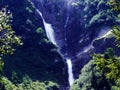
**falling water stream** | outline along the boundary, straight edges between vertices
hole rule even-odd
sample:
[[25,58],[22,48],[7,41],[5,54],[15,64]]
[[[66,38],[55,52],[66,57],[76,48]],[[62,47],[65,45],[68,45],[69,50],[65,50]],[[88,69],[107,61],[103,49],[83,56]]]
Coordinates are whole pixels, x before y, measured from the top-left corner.
[[67,40],[68,42],[67,35],[67,28],[70,17],[70,6],[73,0],[67,0],[67,4],[68,2],[67,7],[67,16],[64,27],[65,33],[65,37],[64,35],[66,46],[65,44],[66,51],[65,49],[66,53],[66,59],[65,57],[68,67],[68,72],[69,78],[68,79],[70,87],[72,85],[74,81],[74,77],[72,69],[72,61],[68,54],[68,49]]
[[68,14],[66,21],[65,26],[64,24],[65,32],[65,39],[66,47],[65,45],[66,49],[66,56],[68,57],[65,58],[67,62],[68,68],[68,72],[69,78],[68,79],[70,87],[73,83],[74,82],[74,78],[72,68],[72,61],[68,56],[68,51],[67,46],[68,48],[67,43],[67,33],[66,29],[69,21],[69,16]]
[[72,70],[72,64],[71,59],[67,58],[66,59],[68,67],[68,71],[69,77],[68,79],[70,87],[73,83],[74,81]]
[[[41,17],[43,21],[46,33],[48,38],[53,44],[57,45],[56,41],[55,40],[54,31],[51,25],[52,24],[46,23],[46,22],[43,17],[42,13],[37,9],[36,10],[39,14]],[[68,79],[70,87],[74,81],[72,70],[72,64],[71,59],[67,57],[66,59],[65,57],[68,67],[68,72],[69,78]],[[67,26],[67,25],[69,18],[68,16],[66,22],[65,26]],[[67,41],[66,37],[65,38]]]
[[55,40],[54,31],[51,25],[51,24],[45,22],[45,21],[41,12],[37,9],[36,10],[39,14],[41,17],[43,21],[46,32],[48,38],[53,44],[57,45],[57,44]]

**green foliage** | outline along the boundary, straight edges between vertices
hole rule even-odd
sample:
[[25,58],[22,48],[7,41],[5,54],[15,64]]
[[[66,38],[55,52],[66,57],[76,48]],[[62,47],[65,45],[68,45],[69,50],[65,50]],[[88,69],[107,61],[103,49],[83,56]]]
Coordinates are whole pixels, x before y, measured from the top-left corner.
[[93,1],[87,0],[78,0],[72,4],[75,10],[73,10],[78,12],[74,12],[73,15],[79,18],[76,19],[82,18],[81,19],[82,23],[83,21],[82,25],[83,24],[85,28],[94,27],[97,25],[98,26],[104,25],[108,25],[111,26],[112,24],[117,22],[117,17],[115,16],[113,11],[111,10],[109,5],[107,4],[108,0],[91,0]]
[[17,85],[18,89],[17,87],[17,90],[47,90],[45,89],[46,87],[44,83],[41,83],[38,81],[33,82],[28,76],[24,77],[23,76],[23,80],[22,83]]
[[20,39],[20,37],[16,36],[14,31],[12,29],[10,24],[11,22],[12,14],[8,11],[6,11],[6,8],[3,8],[0,12],[0,71],[2,71],[2,67],[4,66],[4,60],[3,62],[2,57],[8,54],[13,54],[13,53],[15,50],[14,45],[22,45],[22,43]]
[[[117,46],[120,47],[120,27],[116,25],[117,26],[113,26],[113,31],[112,31],[117,42],[118,43]],[[120,10],[120,1],[118,0],[111,0],[108,2],[111,7],[112,10],[119,12]],[[120,21],[120,14],[118,14],[118,18],[119,20],[117,21]]]
[[4,64],[4,62],[0,56],[0,73],[2,71]]
[[14,84],[6,78],[4,77],[1,78],[0,83],[2,86],[0,89],[1,90],[1,89],[4,90],[2,89],[7,90],[59,90],[59,86],[55,83],[50,81],[44,82],[46,83],[42,82],[36,81],[31,80],[28,76],[24,76],[26,77],[23,77],[23,79],[21,83],[19,85],[18,83]]
[[11,20],[12,16],[10,12],[7,12],[5,8],[1,10],[0,13],[0,44],[1,42],[0,49],[0,56],[2,56],[8,54],[12,54],[14,50],[12,47],[14,44],[19,45],[21,45],[22,44],[20,38],[21,37],[16,36],[14,31],[12,29],[10,25]]
[[90,65],[85,65],[83,69],[81,71],[81,75],[78,77],[80,78],[76,80],[71,87],[70,90],[86,90],[91,89],[89,90],[93,89],[94,90],[91,85],[92,83],[91,84],[92,75],[91,77],[92,72],[90,71],[92,66],[91,65],[92,61],[91,63],[88,64]]
[[40,28],[37,28],[36,32],[39,34],[43,34],[44,36],[44,32],[43,29],[39,27]]
[[110,58],[114,57],[115,53],[113,49],[114,48],[107,48],[107,49],[104,54],[105,58]]
[[17,90],[17,87],[10,81],[5,77],[3,77],[0,79],[0,83],[1,85],[0,90]]
[[44,30],[40,27],[36,29],[36,33],[39,34],[40,39],[43,40],[40,42],[43,43],[41,42],[45,40],[43,39],[46,39],[46,36]]
[[14,71],[13,70],[11,79],[14,84],[16,84],[19,80],[19,79],[16,72]]
[[104,53],[106,54],[94,54],[93,56],[93,60],[95,60],[96,69],[97,67],[101,72],[102,73],[106,76],[107,79],[113,81],[119,89],[120,87],[120,58],[114,55],[111,55],[112,52],[113,54],[113,50],[111,49],[106,49],[108,50]]
[[112,10],[119,11],[120,9],[120,1],[118,0],[111,0],[107,3],[112,7]]
[[73,84],[70,89],[71,90],[104,90],[105,87],[107,89],[105,90],[110,90],[110,87],[108,82],[104,77],[99,71],[99,70],[96,69],[94,64],[94,60],[92,60],[88,62],[89,63],[85,65],[81,71],[81,73],[79,77]]
[[117,46],[120,47],[120,27],[118,26],[114,26],[113,29],[113,31],[112,31],[117,42]]
[[45,82],[46,86],[46,89],[49,90],[59,90],[59,88],[58,84],[50,81],[46,81],[48,82]]

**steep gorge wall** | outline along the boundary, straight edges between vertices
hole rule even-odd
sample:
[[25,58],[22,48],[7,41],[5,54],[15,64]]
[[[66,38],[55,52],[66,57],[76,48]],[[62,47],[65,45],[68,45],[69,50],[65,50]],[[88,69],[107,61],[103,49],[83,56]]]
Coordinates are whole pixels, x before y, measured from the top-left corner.
[[[73,71],[76,78],[78,77],[82,68],[91,58],[91,54],[95,52],[96,53],[100,53],[104,52],[106,48],[110,47],[114,47],[116,46],[112,43],[114,39],[111,40],[111,39],[105,42],[100,40],[97,41],[97,43],[105,43],[100,46],[99,46],[95,44],[94,40],[99,37],[102,36],[107,33],[114,24],[117,24],[116,17],[115,17],[113,12],[111,11],[109,6],[107,3],[108,0],[95,0],[91,2],[92,1],[85,0],[87,1],[81,0],[72,0],[72,2],[69,7],[69,11],[68,8],[68,0],[59,0],[61,1],[55,0],[50,0],[52,1],[46,0],[35,1],[33,0],[33,1],[35,4],[36,8],[37,8],[42,12],[44,17],[47,22],[51,23],[54,29],[56,40],[61,51],[64,56],[66,52],[66,46],[67,44],[67,48],[69,57],[71,57],[73,64]],[[69,13],[69,17],[68,19],[68,15]],[[108,27],[108,29],[105,28]],[[66,24],[67,21],[67,26]],[[67,37],[67,42],[66,40]]]

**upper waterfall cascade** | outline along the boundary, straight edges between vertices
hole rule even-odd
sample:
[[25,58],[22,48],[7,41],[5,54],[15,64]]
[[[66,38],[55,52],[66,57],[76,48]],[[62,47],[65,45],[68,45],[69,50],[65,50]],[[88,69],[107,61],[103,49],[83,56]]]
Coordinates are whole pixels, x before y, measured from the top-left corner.
[[36,11],[37,11],[42,18],[44,25],[46,33],[48,38],[53,44],[57,45],[57,44],[55,40],[54,31],[51,25],[51,24],[45,22],[45,21],[41,12],[37,9]]

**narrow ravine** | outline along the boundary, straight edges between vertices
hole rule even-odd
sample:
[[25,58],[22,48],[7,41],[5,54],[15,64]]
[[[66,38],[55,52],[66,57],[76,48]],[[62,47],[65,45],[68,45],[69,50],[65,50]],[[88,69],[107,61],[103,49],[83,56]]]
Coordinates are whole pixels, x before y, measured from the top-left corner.
[[68,68],[68,72],[69,78],[68,79],[70,87],[72,85],[74,81],[74,77],[72,69],[72,62],[70,58],[69,59],[68,50],[67,40],[68,42],[67,37],[67,33],[66,28],[68,24],[69,20],[69,14],[68,14],[65,25],[64,24],[65,35],[64,39],[65,37],[65,45],[66,43],[65,48],[66,48],[65,52],[66,56],[65,57],[67,64]]

